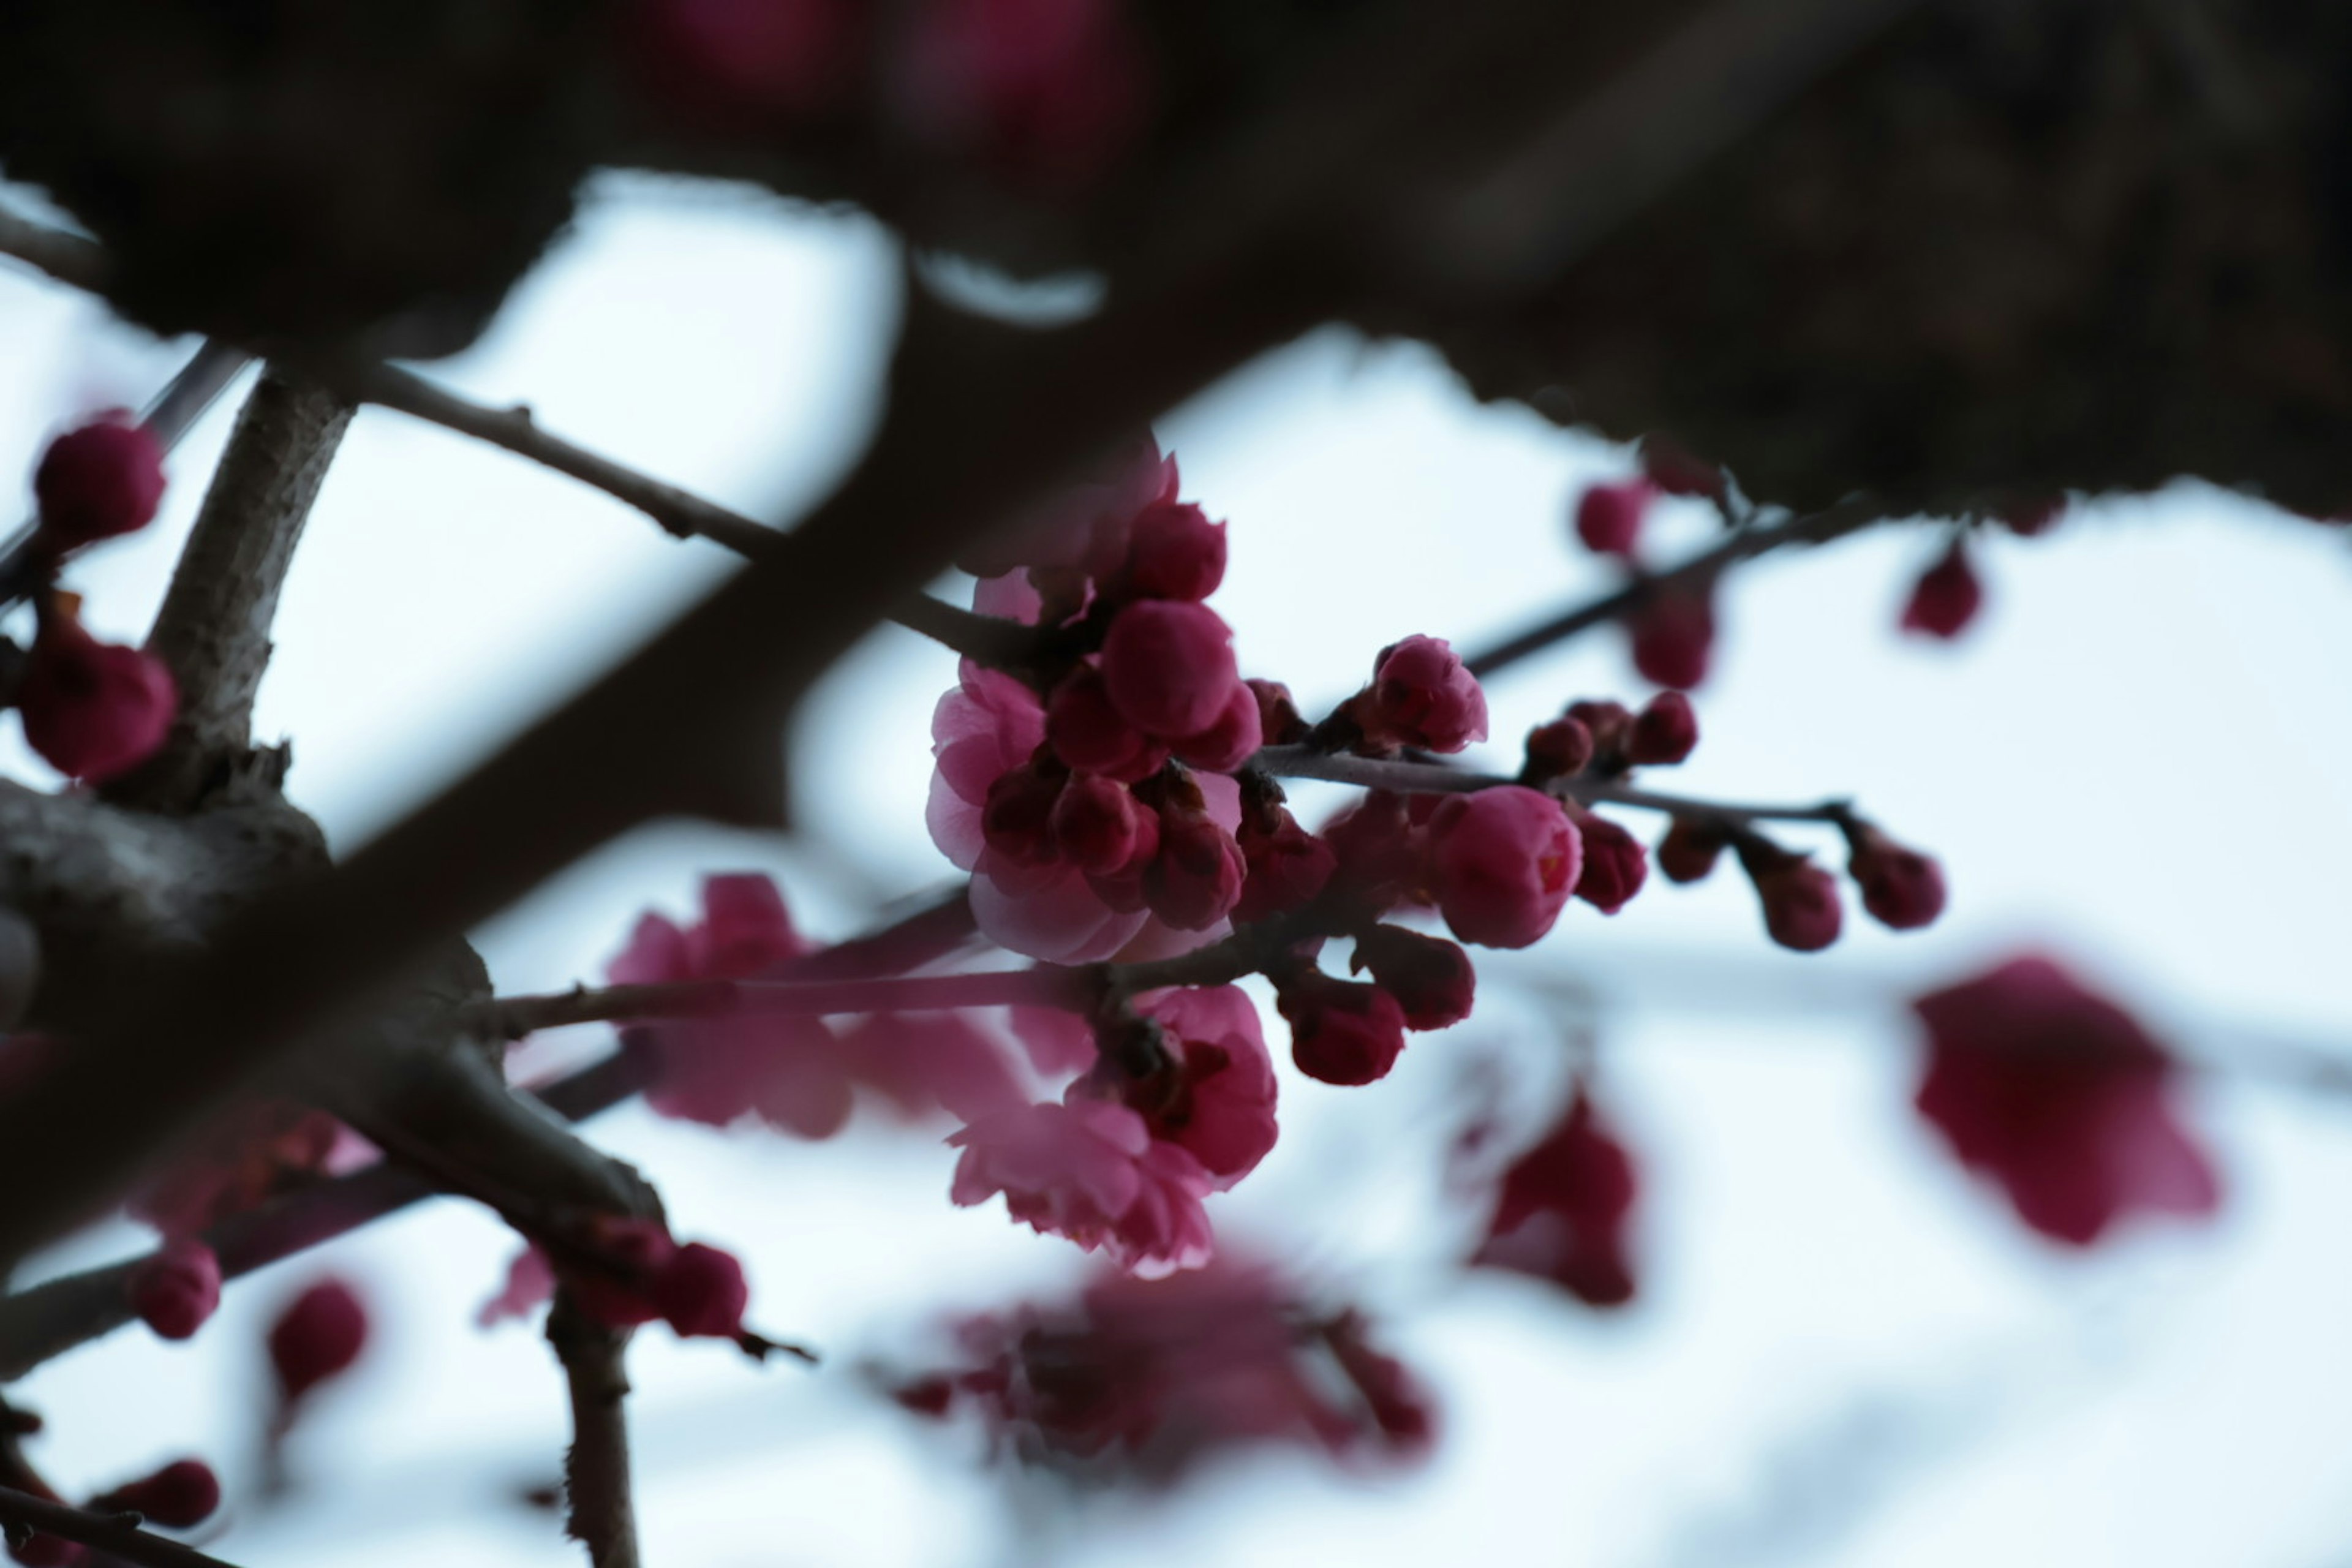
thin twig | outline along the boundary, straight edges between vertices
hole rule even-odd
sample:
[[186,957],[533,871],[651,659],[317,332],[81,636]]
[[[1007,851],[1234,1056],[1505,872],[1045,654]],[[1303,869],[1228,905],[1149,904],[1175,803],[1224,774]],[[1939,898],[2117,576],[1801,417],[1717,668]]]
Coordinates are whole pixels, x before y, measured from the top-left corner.
[[1027,970],[810,984],[756,980],[652,984],[502,998],[488,1005],[485,1025],[512,1040],[541,1029],[591,1022],[709,1017],[733,1015],[817,1016],[1025,1005],[1085,1008],[1090,1002],[1083,971],[1041,964]]
[[142,1530],[132,1521],[137,1515],[105,1515],[47,1500],[11,1488],[0,1488],[0,1521],[85,1545],[142,1568],[234,1568],[231,1564],[177,1542]]
[[[1267,747],[1255,755],[1247,765],[1276,776],[1315,779],[1404,794],[1468,793],[1521,782],[1509,776],[1473,772],[1435,763],[1324,753],[1306,746]],[[1839,800],[1803,805],[1731,803],[1644,789],[1611,780],[1578,778],[1550,782],[1538,787],[1585,805],[1606,804],[1726,822],[1781,821],[1840,824],[1855,819],[1851,804]]]
[[568,1289],[559,1287],[546,1323],[546,1336],[564,1369],[573,1416],[574,1438],[567,1453],[564,1475],[568,1510],[567,1533],[586,1546],[592,1568],[637,1568],[640,1560],[634,1511],[625,1404],[629,1389],[623,1360],[629,1334],[599,1322],[578,1306]]
[[1784,547],[1825,543],[1885,519],[1884,510],[1865,500],[1856,500],[1774,525],[1740,530],[1674,568],[1637,577],[1623,587],[1518,633],[1465,659],[1467,669],[1482,679],[1564,640],[1628,616],[1666,589],[1706,590],[1730,565]]

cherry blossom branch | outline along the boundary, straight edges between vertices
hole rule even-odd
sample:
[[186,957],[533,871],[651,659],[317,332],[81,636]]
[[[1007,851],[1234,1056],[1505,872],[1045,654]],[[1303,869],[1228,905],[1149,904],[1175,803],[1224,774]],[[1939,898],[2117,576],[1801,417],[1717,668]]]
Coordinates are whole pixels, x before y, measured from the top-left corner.
[[[1404,794],[1465,793],[1520,783],[1517,778],[1454,768],[1444,764],[1321,752],[1308,746],[1267,747],[1255,755],[1247,765],[1276,776],[1315,779]],[[1579,778],[1551,782],[1542,787],[1586,805],[1608,804],[1733,824],[1765,821],[1815,822],[1840,825],[1857,820],[1851,803],[1837,799],[1808,805],[1728,803],[1645,789],[1606,779]]]
[[178,563],[147,645],[172,669],[180,697],[177,714],[164,745],[139,769],[103,792],[117,803],[171,812],[190,810],[225,774],[248,763],[252,705],[272,650],[270,632],[281,587],[313,504],[353,412],[351,405],[273,367],[265,373],[244,406]]
[[573,1416],[574,1438],[567,1453],[564,1475],[568,1510],[567,1533],[586,1546],[592,1568],[638,1568],[639,1555],[633,1501],[625,1403],[629,1388],[623,1360],[630,1331],[608,1327],[577,1306],[569,1289],[559,1286],[544,1331],[564,1370]]
[[[216,1254],[224,1279],[236,1279],[444,1193],[424,1175],[398,1163],[383,1162],[347,1174],[308,1184],[214,1225],[200,1238]],[[19,1379],[47,1361],[133,1321],[127,1280],[144,1257],[53,1279],[0,1299],[0,1383]],[[572,1122],[585,1121],[635,1096],[646,1085],[643,1065],[626,1053],[619,1053],[530,1093],[543,1107]]]
[[[500,410],[476,404],[407,372],[382,363],[337,365],[327,373],[346,395],[484,441],[595,488],[635,509],[677,539],[702,538],[754,561],[791,551],[792,536],[679,488],[656,479],[546,431],[527,405]],[[982,663],[1002,668],[1023,664],[1034,655],[1035,633],[1019,624],[981,616],[919,593],[893,609],[888,618]]]
[[101,1514],[38,1497],[12,1488],[0,1487],[0,1523],[74,1542],[142,1568],[234,1568],[231,1564],[182,1543],[141,1529],[133,1522],[139,1516]]
[[1468,670],[1482,679],[1559,643],[1628,616],[1670,588],[1704,591],[1733,565],[1784,547],[1826,543],[1885,520],[1886,513],[1867,500],[1858,499],[1813,513],[1770,525],[1742,528],[1681,564],[1658,573],[1638,574],[1623,587],[1530,627],[1465,659]]

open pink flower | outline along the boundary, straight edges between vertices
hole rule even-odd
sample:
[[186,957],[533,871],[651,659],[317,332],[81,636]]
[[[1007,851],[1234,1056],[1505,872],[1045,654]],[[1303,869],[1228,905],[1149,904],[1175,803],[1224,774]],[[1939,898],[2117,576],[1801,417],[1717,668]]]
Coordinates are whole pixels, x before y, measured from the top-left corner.
[[1179,1145],[1194,1156],[1219,1189],[1229,1188],[1256,1166],[1277,1141],[1276,1081],[1256,1007],[1244,992],[1229,986],[1169,989],[1137,998],[1136,1011],[1163,1026],[1175,1060],[1169,1074],[1138,1083],[1112,1077],[1118,1069],[1107,1064],[1102,1081],[1125,1084],[1125,1103],[1143,1116],[1153,1136]]
[[1627,1255],[1626,1227],[1636,1194],[1635,1172],[1630,1155],[1599,1116],[1589,1095],[1580,1091],[1564,1116],[1505,1173],[1487,1236],[1473,1262],[1550,1280],[1591,1306],[1615,1307],[1631,1300],[1635,1287]]
[[1214,1183],[1190,1152],[1153,1138],[1142,1118],[1124,1106],[1081,1096],[1066,1103],[1036,1104],[975,1122],[949,1141],[963,1150],[950,1193],[955,1205],[971,1207],[1002,1192],[1011,1217],[1044,1234],[1061,1235],[1087,1250],[1104,1250],[1125,1268],[1149,1274],[1197,1267],[1211,1257],[1214,1242],[1201,1200]]
[[[656,1075],[646,1100],[658,1114],[724,1128],[749,1115],[806,1137],[824,1138],[838,1131],[851,1109],[851,1084],[836,1041],[819,1021],[806,1016],[740,1014],[633,1024],[623,1032],[627,1048],[650,1056]],[[703,885],[704,920],[686,929],[656,913],[642,918],[628,945],[607,969],[615,985],[752,978],[806,952],[772,881],[762,875],[711,876]]]
[[1928,1061],[1915,1103],[1966,1166],[2000,1184],[2021,1219],[2043,1234],[2073,1246],[2087,1246],[2134,1209],[2203,1217],[2220,1205],[2220,1184],[2209,1158],[2179,1123],[2169,1101],[2170,1058],[2135,1018],[2043,957],[2017,959],[1973,980],[1919,997],[1912,1005],[1928,1033]]
[[1454,934],[1465,942],[1502,948],[1526,948],[1549,931],[1582,876],[1584,858],[1581,839],[1559,802],[1537,791],[1511,784],[1449,796],[1437,806],[1428,828],[1431,877],[1438,905]]

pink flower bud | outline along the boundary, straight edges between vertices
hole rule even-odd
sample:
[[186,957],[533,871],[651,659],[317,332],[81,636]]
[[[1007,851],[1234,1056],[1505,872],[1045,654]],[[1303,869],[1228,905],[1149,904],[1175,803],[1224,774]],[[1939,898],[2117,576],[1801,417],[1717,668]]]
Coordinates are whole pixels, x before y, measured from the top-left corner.
[[1412,820],[1403,796],[1373,789],[1358,804],[1326,824],[1320,836],[1331,847],[1337,860],[1336,879],[1375,912],[1384,911],[1403,898],[1419,896],[1424,879],[1425,835]]
[[1132,521],[1124,582],[1127,591],[1137,597],[1197,602],[1208,598],[1220,585],[1227,566],[1227,524],[1210,522],[1199,505],[1165,500],[1148,505]]
[[1377,984],[1397,1001],[1408,1029],[1439,1030],[1463,1021],[1471,1015],[1475,987],[1475,971],[1466,952],[1455,943],[1382,923],[1358,935],[1350,967],[1369,970]]
[[1214,613],[1197,604],[1150,600],[1127,605],[1113,617],[1102,648],[1101,675],[1111,701],[1120,715],[1151,735],[1172,739],[1198,734],[1217,721],[1238,679],[1229,629]]
[[1074,672],[1056,688],[1046,710],[1045,733],[1056,754],[1072,769],[1098,773],[1116,782],[1133,784],[1159,771],[1168,757],[1168,749],[1123,718],[1111,702],[1099,673],[1089,666]]
[[1356,1086],[1376,1081],[1389,1073],[1404,1047],[1405,1016],[1397,1000],[1376,984],[1339,981],[1308,968],[1282,980],[1277,986],[1277,1008],[1292,1027],[1294,1061],[1307,1076],[1333,1085]]
[[1437,807],[1429,826],[1431,874],[1437,903],[1454,934],[1465,942],[1503,948],[1527,947],[1549,931],[1581,875],[1584,858],[1580,836],[1559,802],[1536,791],[1513,784],[1449,796]]
[[1981,606],[1984,592],[1961,541],[1956,539],[1947,552],[1918,579],[1903,613],[1901,626],[1906,631],[1947,640],[1956,637],[1974,620]]
[[679,1246],[654,1277],[648,1295],[661,1316],[680,1337],[733,1338],[740,1333],[743,1315],[748,1303],[748,1289],[741,1266],[731,1254],[701,1243]]
[[1159,852],[1145,874],[1143,887],[1148,906],[1166,924],[1179,931],[1204,931],[1229,914],[1239,900],[1245,874],[1244,858],[1233,835],[1203,812],[1179,809],[1161,812]]
[[1603,700],[1583,700],[1570,704],[1563,716],[1581,723],[1591,734],[1595,755],[1605,771],[1616,771],[1630,742],[1633,714],[1622,703]]
[[125,1284],[132,1311],[163,1339],[187,1341],[216,1311],[221,1297],[222,1276],[217,1258],[210,1247],[190,1237],[173,1239],[131,1268]]
[[1653,434],[1642,442],[1641,458],[1645,477],[1661,493],[1682,498],[1709,499],[1722,495],[1726,488],[1722,468],[1705,461],[1668,437]]
[[149,1523],[174,1530],[191,1529],[214,1515],[221,1502],[221,1486],[213,1469],[200,1459],[187,1458],[169,1464],[151,1475],[125,1484],[92,1500],[89,1507],[97,1512],[137,1512]]
[[42,543],[58,552],[141,530],[153,519],[165,488],[163,447],[125,411],[116,410],[55,439],[44,454],[34,478]]
[[1303,740],[1309,728],[1300,712],[1288,688],[1281,682],[1252,679],[1245,683],[1258,700],[1263,743],[1268,745],[1292,744]]
[[1942,869],[1937,859],[1893,841],[1874,827],[1862,826],[1849,833],[1850,858],[1847,870],[1861,889],[1865,910],[1891,930],[1917,930],[1932,923],[1941,915],[1947,901],[1947,888]]
[[1632,724],[1625,750],[1628,760],[1636,764],[1675,764],[1686,760],[1698,742],[1698,724],[1688,699],[1679,691],[1667,691],[1655,695]]
[[1526,744],[1526,777],[1530,784],[1577,776],[1592,761],[1596,751],[1593,733],[1580,720],[1565,716],[1530,731]]
[[1576,534],[1585,546],[1598,553],[1632,556],[1648,508],[1656,492],[1652,484],[1644,479],[1595,486],[1585,492],[1575,511]]
[[1244,858],[1246,878],[1241,898],[1232,912],[1235,923],[1248,923],[1303,907],[1322,892],[1337,868],[1337,856],[1329,846],[1303,828],[1286,809],[1280,809],[1277,823],[1272,832],[1254,832],[1246,824],[1238,840]]
[[1705,819],[1676,816],[1656,847],[1655,858],[1659,869],[1669,880],[1680,884],[1696,883],[1709,875],[1730,840],[1718,825]]
[[1052,837],[1062,858],[1089,874],[1114,876],[1157,850],[1158,817],[1125,787],[1097,776],[1082,774],[1072,777],[1053,806],[1050,820]]
[[364,1348],[370,1332],[366,1310],[352,1286],[331,1278],[313,1284],[282,1311],[268,1333],[267,1346],[284,1402],[290,1404],[354,1364]]
[[1199,734],[1179,739],[1171,744],[1175,755],[1189,765],[1205,772],[1232,773],[1256,753],[1262,743],[1262,718],[1257,696],[1246,684],[1235,682],[1216,721]]
[[1799,952],[1817,952],[1832,945],[1842,931],[1842,906],[1833,877],[1804,856],[1787,851],[1760,839],[1749,838],[1740,844],[1741,861],[1759,894],[1769,936],[1777,943]]
[[1014,769],[999,777],[990,787],[981,822],[988,848],[1020,866],[1052,865],[1057,858],[1051,826],[1054,810],[1067,781],[1065,775],[1050,774],[1033,763]]
[[1661,686],[1686,689],[1702,684],[1708,671],[1715,632],[1712,605],[1703,594],[1669,590],[1657,595],[1633,615],[1630,622],[1632,658],[1641,676]]
[[1415,635],[1384,648],[1377,661],[1373,684],[1358,707],[1358,715],[1370,739],[1380,744],[1411,746],[1438,752],[1454,752],[1489,735],[1486,701],[1477,682],[1444,639]]
[[144,761],[164,742],[176,712],[177,690],[170,672],[162,662],[136,648],[99,643],[69,616],[54,612],[42,615],[36,639],[25,665],[17,697],[26,741],[38,754],[67,776],[96,782],[114,777]]
[[1573,893],[1605,914],[1614,914],[1641,889],[1648,874],[1644,848],[1622,825],[1594,814],[1586,814],[1576,820],[1583,851],[1582,867]]

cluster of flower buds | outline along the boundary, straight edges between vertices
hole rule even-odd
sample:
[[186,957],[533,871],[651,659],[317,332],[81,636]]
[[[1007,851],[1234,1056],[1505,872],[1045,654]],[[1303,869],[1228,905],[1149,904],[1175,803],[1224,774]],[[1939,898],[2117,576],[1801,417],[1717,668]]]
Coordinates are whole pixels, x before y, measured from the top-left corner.
[[1428,1394],[1402,1364],[1376,1347],[1361,1313],[1312,1310],[1265,1268],[1222,1259],[1211,1268],[1164,1280],[1099,1278],[1075,1300],[960,1323],[958,1365],[896,1383],[889,1392],[903,1407],[928,1417],[945,1418],[961,1407],[976,1413],[1003,1447],[1025,1465],[1094,1484],[1170,1485],[1204,1460],[1240,1447],[1274,1444],[1299,1447],[1352,1462],[1416,1458],[1433,1445],[1436,1419]]
[[[1818,952],[1836,942],[1844,920],[1835,876],[1807,855],[1778,845],[1749,824],[1723,815],[1677,815],[1656,848],[1657,864],[1669,880],[1687,885],[1710,875],[1726,848],[1734,850],[1757,893],[1768,934],[1775,942],[1798,952]],[[1892,931],[1912,931],[1932,924],[1943,912],[1948,894],[1939,861],[1896,841],[1874,826],[1846,812],[1835,818],[1848,846],[1847,871],[1860,890],[1866,912]]]
[[857,113],[873,81],[883,88],[878,107],[898,133],[1028,183],[1061,185],[1099,175],[1139,130],[1149,106],[1152,71],[1122,0],[918,0],[881,26],[877,8],[854,0],[630,0],[620,46],[650,102],[667,117],[712,132],[756,134],[776,126]]
[[[18,675],[15,697],[29,746],[68,778],[101,783],[134,768],[163,744],[177,711],[177,691],[168,668],[142,650],[99,642],[79,625],[78,599],[43,585],[36,594],[37,636]],[[117,410],[58,437],[47,447],[34,478],[39,523],[31,546],[47,577],[75,550],[142,530],[153,519],[164,488],[162,448],[144,428]]]
[[[1729,487],[1723,473],[1667,441],[1654,437],[1643,444],[1642,473],[1633,479],[1594,485],[1581,493],[1572,510],[1573,531],[1580,543],[1594,552],[1638,563],[1644,524],[1654,502],[1663,496],[1725,502]],[[1661,582],[1626,619],[1633,665],[1644,679],[1669,689],[1688,689],[1703,683],[1710,668],[1716,631],[1710,580]]]

